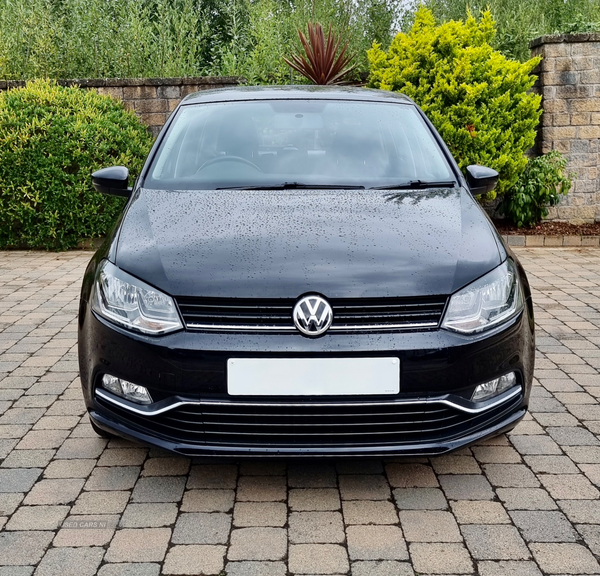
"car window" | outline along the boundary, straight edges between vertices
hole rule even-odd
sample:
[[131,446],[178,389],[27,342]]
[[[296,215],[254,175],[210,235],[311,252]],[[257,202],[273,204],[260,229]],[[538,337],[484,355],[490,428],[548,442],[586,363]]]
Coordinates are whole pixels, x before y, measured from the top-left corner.
[[299,183],[309,185],[374,187],[412,180],[433,181],[454,180],[452,172],[429,128],[413,105],[350,101],[314,100],[273,100],[260,102],[203,103],[181,107],[155,157],[144,183],[145,187],[161,189],[208,189],[253,186],[275,186],[285,183]]

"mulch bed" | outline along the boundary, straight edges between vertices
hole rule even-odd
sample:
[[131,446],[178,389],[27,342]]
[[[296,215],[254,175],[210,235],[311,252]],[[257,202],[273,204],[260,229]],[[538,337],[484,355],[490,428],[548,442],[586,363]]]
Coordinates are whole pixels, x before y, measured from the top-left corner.
[[584,224],[578,225],[565,222],[544,222],[533,228],[518,228],[504,220],[494,220],[494,224],[501,235],[527,235],[560,236],[600,236],[600,222],[596,222],[592,224]]

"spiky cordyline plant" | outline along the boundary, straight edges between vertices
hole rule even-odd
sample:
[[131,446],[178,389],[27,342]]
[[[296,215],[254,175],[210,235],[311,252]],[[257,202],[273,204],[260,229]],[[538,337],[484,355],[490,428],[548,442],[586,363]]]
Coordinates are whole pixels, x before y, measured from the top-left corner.
[[284,58],[285,62],[294,69],[317,85],[338,84],[343,83],[343,78],[356,68],[356,64],[348,66],[355,56],[346,53],[350,42],[346,42],[338,54],[341,38],[336,39],[330,23],[327,40],[325,40],[323,29],[319,23],[308,23],[309,41],[305,36],[302,31],[298,29],[298,34],[306,55],[306,59],[303,55],[292,55],[290,59]]

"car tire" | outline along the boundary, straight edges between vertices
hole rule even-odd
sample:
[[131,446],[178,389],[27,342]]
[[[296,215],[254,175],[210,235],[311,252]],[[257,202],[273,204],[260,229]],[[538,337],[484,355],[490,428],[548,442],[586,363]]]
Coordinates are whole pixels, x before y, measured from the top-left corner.
[[108,439],[114,438],[116,437],[115,435],[110,433],[99,427],[95,424],[91,418],[90,417],[90,422],[91,426],[96,434],[100,437]]

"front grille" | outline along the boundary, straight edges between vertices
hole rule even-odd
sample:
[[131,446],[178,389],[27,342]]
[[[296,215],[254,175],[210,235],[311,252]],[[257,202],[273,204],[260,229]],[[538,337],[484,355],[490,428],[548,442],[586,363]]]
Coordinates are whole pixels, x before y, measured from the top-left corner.
[[442,403],[417,401],[410,403],[405,401],[359,402],[276,402],[207,401],[191,405],[184,405],[154,416],[139,415],[97,398],[104,408],[121,416],[135,426],[168,440],[192,444],[228,447],[283,448],[396,446],[450,441],[490,426],[504,418],[518,407],[523,400],[520,393],[498,406],[479,414],[472,414]]
[[[178,297],[177,302],[187,329],[202,331],[290,333],[296,332],[292,319],[292,311],[296,301],[289,299],[242,299],[200,298]],[[337,332],[372,331],[394,331],[434,329],[438,327],[446,304],[446,297],[357,299],[337,299],[328,300],[333,310],[333,323],[329,330]]]

